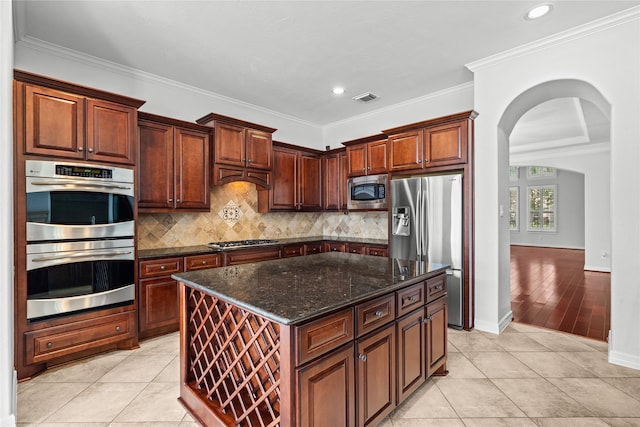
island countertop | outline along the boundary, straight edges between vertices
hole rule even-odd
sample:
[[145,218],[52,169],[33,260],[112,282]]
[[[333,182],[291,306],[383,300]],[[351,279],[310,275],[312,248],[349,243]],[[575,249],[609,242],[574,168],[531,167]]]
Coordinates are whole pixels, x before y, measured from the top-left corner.
[[344,253],[324,253],[308,256],[296,257],[218,268],[200,270],[175,274],[173,278],[193,288],[210,294],[283,325],[295,325],[324,314],[395,290],[426,279],[444,271],[449,265]]

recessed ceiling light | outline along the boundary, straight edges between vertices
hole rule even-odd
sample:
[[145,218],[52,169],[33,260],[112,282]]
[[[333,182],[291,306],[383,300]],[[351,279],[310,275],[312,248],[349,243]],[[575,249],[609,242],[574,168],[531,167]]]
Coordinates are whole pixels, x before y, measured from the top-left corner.
[[550,4],[542,4],[534,7],[529,10],[525,16],[525,19],[530,20],[532,20],[540,18],[548,14],[552,9],[552,5]]
[[340,87],[335,87],[332,89],[332,93],[336,95],[339,95],[344,93],[345,92],[344,88]]

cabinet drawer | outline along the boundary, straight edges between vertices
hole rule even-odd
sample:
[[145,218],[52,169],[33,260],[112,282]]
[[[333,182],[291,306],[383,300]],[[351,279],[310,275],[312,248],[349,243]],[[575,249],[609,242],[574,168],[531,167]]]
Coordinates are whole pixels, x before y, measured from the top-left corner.
[[365,254],[366,252],[366,246],[363,244],[357,244],[349,243],[347,248],[347,252],[349,253],[358,254]]
[[212,268],[221,266],[220,259],[220,254],[204,254],[202,255],[198,255],[188,256],[184,258],[185,271],[190,271],[202,269]]
[[153,277],[166,276],[183,271],[182,259],[180,256],[175,258],[168,258],[140,261],[139,265],[140,271],[140,278],[148,278]]
[[353,310],[350,308],[324,318],[317,320],[296,328],[297,366],[306,362],[330,351],[352,340],[354,336],[353,329]]
[[283,247],[282,253],[282,257],[284,258],[304,255],[304,244],[298,244],[294,245],[288,245]]
[[395,294],[391,294],[360,304],[356,306],[356,333],[358,337],[363,335],[395,319]]
[[310,243],[304,245],[305,249],[305,255],[308,255],[322,253],[322,243]]
[[426,298],[427,302],[431,302],[445,294],[446,294],[446,277],[445,273],[435,277],[427,280],[426,288],[426,292],[427,296]]
[[345,243],[333,242],[329,242],[325,243],[325,252],[345,252],[346,248],[346,247]]
[[400,317],[425,304],[424,288],[425,290],[424,282],[423,282],[396,292],[396,296],[397,316]]
[[371,246],[367,247],[366,252],[367,255],[384,257],[388,257],[388,248],[384,247],[374,247]]
[[26,357],[28,364],[42,362],[102,345],[112,344],[118,341],[135,337],[136,333],[135,311],[131,311],[68,324],[25,333]]
[[225,266],[237,265],[240,264],[256,262],[270,260],[279,259],[281,251],[279,247],[268,247],[270,248],[250,249],[246,249],[232,250],[226,253],[225,254]]

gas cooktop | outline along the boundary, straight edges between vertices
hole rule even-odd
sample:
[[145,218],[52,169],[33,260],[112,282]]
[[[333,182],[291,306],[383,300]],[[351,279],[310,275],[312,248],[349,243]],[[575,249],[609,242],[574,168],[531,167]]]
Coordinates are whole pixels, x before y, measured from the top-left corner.
[[264,245],[278,243],[278,240],[268,239],[255,239],[253,240],[241,240],[237,241],[217,242],[212,242],[208,244],[209,247],[216,248],[225,248],[242,247],[246,247]]

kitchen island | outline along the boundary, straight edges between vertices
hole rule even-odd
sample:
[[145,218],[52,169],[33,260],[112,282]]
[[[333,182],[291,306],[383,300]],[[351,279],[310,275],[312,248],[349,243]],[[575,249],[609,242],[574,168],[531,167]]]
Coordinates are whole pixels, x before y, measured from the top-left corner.
[[325,253],[317,255],[261,262],[174,274],[180,285],[181,402],[198,422],[207,426],[318,426],[375,425],[433,374],[444,374],[446,370],[447,320],[445,278],[446,265],[341,253]]

